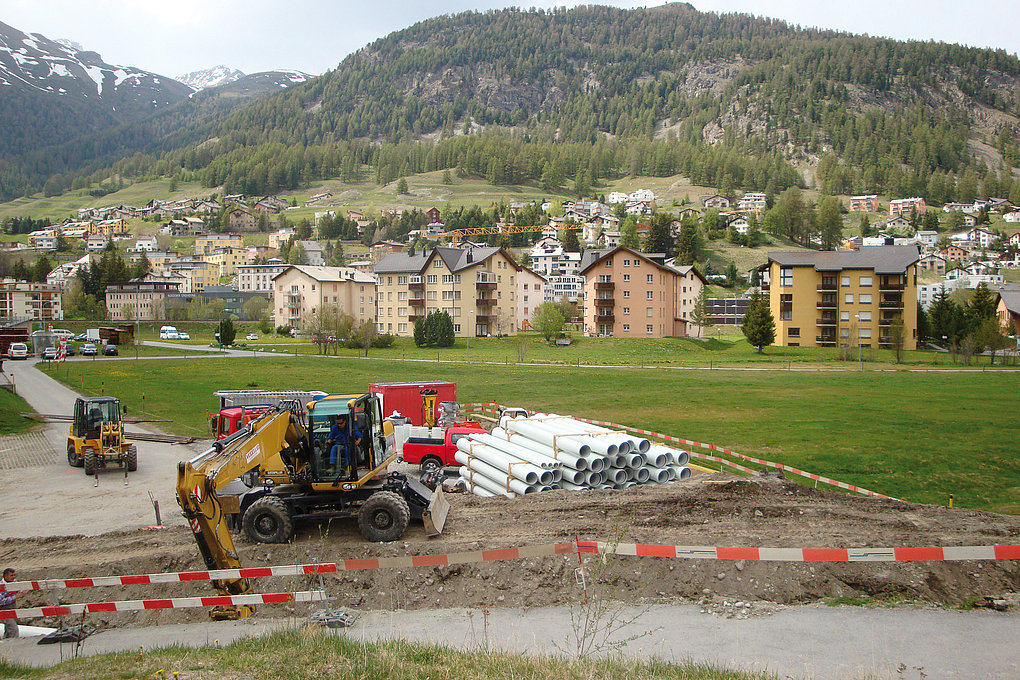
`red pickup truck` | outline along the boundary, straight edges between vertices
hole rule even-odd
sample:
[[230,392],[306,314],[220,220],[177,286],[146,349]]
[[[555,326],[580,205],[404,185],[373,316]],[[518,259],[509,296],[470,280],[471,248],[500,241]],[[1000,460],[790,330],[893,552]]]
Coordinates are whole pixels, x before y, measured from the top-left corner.
[[457,442],[462,438],[471,434],[484,433],[485,431],[479,424],[472,422],[451,427],[444,430],[444,438],[420,437],[411,436],[403,444],[402,455],[405,462],[420,465],[423,471],[432,471],[447,466],[459,466],[454,457],[458,449]]

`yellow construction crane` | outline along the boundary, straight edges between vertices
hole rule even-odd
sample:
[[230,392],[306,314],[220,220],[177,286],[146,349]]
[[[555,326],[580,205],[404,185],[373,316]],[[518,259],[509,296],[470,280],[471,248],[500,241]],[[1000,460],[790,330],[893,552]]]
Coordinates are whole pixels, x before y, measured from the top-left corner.
[[[432,235],[438,237],[449,237],[451,241],[456,242],[464,237],[485,235],[504,234],[526,233],[540,231],[549,228],[550,224],[542,225],[519,226],[515,225],[482,227],[458,229]],[[573,230],[585,228],[586,224],[565,224],[557,227],[557,230]]]

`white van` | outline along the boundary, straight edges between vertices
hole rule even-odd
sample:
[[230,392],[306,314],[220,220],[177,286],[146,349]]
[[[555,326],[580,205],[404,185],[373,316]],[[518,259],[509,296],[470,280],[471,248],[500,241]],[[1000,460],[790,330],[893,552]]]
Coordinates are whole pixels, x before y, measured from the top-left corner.
[[29,354],[27,344],[19,342],[15,342],[10,344],[8,351],[10,359],[27,359]]
[[159,336],[161,340],[175,340],[179,339],[179,334],[175,326],[162,326],[160,330],[160,334]]

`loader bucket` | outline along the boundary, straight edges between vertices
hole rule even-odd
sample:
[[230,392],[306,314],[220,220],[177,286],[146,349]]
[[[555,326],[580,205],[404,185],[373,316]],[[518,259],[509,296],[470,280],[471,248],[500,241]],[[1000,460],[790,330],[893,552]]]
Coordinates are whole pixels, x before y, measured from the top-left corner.
[[450,506],[443,493],[441,486],[438,486],[432,494],[432,498],[422,516],[424,526],[427,537],[433,537],[441,534],[445,525]]

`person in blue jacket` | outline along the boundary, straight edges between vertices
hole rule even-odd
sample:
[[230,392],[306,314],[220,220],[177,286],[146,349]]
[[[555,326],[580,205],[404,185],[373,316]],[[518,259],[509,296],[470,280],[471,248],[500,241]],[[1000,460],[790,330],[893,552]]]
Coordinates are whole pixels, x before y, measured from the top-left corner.
[[357,446],[361,444],[362,434],[356,425],[352,427],[348,427],[348,417],[345,413],[335,417],[326,444],[330,446],[329,467],[335,467],[338,459],[342,462],[345,474],[349,474],[353,467],[354,455]]

